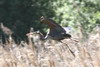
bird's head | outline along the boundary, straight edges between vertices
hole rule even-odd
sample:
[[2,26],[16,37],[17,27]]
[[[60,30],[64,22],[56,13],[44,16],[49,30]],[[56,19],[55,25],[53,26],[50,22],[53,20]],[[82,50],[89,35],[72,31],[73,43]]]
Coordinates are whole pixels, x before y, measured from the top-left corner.
[[47,24],[47,20],[43,15],[42,17],[41,15],[40,22],[45,24],[46,22]]
[[46,18],[43,16],[42,16],[40,17],[40,21],[42,21]]

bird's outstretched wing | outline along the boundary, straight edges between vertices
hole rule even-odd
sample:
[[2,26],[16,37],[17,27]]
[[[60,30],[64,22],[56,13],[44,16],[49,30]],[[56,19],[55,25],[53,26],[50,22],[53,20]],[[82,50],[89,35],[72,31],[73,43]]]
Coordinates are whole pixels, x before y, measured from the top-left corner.
[[46,18],[42,16],[40,19],[41,23],[48,25],[48,26],[50,29],[49,33],[47,34],[46,38],[49,36],[56,40],[60,40],[66,38],[70,38],[71,36],[71,35],[66,33],[65,29],[54,21],[54,20]]
[[62,28],[64,27],[62,27],[53,20],[51,19],[46,18],[42,16],[40,19],[41,23],[48,25],[48,26],[51,30],[54,29],[58,30],[60,32],[64,32],[62,33],[67,32]]

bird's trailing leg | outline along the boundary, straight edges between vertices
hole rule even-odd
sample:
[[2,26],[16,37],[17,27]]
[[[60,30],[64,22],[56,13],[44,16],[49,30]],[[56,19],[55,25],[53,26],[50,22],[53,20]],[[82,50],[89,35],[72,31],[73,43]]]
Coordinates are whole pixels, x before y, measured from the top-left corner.
[[75,57],[75,54],[74,53],[67,44],[61,41],[60,42],[66,45],[73,56]]
[[78,42],[80,42],[76,39],[68,38],[71,40],[77,43]]

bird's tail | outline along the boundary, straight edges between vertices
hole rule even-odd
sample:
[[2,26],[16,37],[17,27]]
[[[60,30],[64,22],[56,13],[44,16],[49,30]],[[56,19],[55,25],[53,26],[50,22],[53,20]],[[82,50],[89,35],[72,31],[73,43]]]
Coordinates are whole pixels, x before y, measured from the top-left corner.
[[64,37],[67,38],[71,38],[71,35],[69,34],[64,34]]
[[65,43],[61,41],[60,42],[66,45],[73,56],[75,57],[75,55],[73,51],[72,51],[68,45],[68,44]]

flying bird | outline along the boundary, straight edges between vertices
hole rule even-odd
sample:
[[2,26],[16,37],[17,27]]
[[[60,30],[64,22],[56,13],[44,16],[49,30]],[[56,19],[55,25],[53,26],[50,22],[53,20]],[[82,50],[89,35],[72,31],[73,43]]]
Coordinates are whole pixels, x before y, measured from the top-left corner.
[[50,30],[47,34],[45,38],[48,38],[48,36],[55,40],[61,40],[67,38],[71,38],[71,35],[66,33],[65,29],[58,24],[53,20],[52,19],[44,18],[43,15],[40,19],[41,23],[48,25],[48,26],[50,29]]
[[[62,40],[67,38],[68,39],[69,38],[70,40],[71,36],[71,35],[67,33],[66,33],[65,29],[54,21],[54,20],[46,18],[42,16],[40,19],[40,21],[42,24],[46,24],[50,29],[46,36],[45,35],[44,39],[50,38],[60,42],[64,44],[66,44],[61,41]],[[70,52],[75,56],[73,53],[73,52],[69,47],[67,44],[66,45],[69,49]]]

